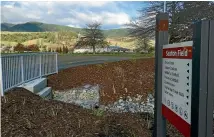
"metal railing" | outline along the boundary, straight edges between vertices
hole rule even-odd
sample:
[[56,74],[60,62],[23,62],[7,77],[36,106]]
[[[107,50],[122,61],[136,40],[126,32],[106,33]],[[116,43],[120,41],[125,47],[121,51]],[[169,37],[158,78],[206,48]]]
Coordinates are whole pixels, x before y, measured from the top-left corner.
[[43,53],[39,52],[41,53],[32,53],[20,54],[6,55],[0,56],[0,85],[1,95],[3,96],[5,92],[24,83],[41,77],[44,76],[56,73],[58,73],[58,70],[57,53],[51,53],[45,52],[47,53]]

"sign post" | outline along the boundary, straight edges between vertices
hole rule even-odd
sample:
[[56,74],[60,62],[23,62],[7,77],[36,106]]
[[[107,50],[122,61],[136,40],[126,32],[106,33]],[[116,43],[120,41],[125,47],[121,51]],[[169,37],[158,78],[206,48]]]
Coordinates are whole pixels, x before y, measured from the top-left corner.
[[214,71],[213,73],[214,69],[214,53],[213,55],[214,47],[214,21],[210,21],[209,38],[210,38],[209,41],[209,51],[208,56],[209,54],[209,58],[208,75],[209,73],[208,78],[208,91],[207,100],[207,104],[209,104],[207,108],[207,136],[210,137],[208,136],[213,136],[213,112],[214,108],[213,110],[214,104],[214,91],[213,93],[214,85]]
[[213,21],[202,21],[195,24],[194,23],[193,36],[193,48],[194,46],[193,55],[193,66],[192,73],[193,71],[192,82],[192,104],[195,104],[190,108],[192,109],[191,120],[192,124],[191,129],[191,137],[211,137],[213,133],[213,111],[214,91],[213,93],[214,85],[213,87],[214,79],[214,65],[213,67],[214,62],[213,53],[212,54],[214,47],[214,39],[213,41],[214,35],[214,25]]
[[166,119],[172,124],[186,137],[209,137],[213,136],[213,118],[214,96],[214,57],[213,50],[214,52],[214,21],[201,21],[194,24],[193,33],[193,41],[182,42],[180,43],[168,44],[168,15],[165,13],[159,13],[156,18],[156,38],[155,61],[156,59],[155,66],[155,126],[153,134],[154,137],[166,137]]
[[155,105],[154,122],[155,126],[154,124],[153,136],[156,137],[166,137],[166,121],[164,117],[163,118],[161,109],[162,91],[162,82],[161,84],[162,78],[162,46],[168,44],[168,14],[166,13],[161,13],[156,16],[156,30],[155,49]]

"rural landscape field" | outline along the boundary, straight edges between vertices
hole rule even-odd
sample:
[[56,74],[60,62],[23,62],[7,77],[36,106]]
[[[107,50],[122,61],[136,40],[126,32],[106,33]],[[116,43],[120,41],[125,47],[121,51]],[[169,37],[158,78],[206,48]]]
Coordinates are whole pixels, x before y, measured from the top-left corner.
[[[156,102],[163,100],[157,98],[158,91],[157,82],[159,71],[156,69],[162,67],[158,61],[162,59],[162,53],[159,59],[159,49],[154,47],[164,43],[168,44],[179,43],[185,41],[193,41],[192,22],[205,19],[210,20],[214,20],[214,2],[159,1],[52,1],[13,1],[2,2],[1,7],[1,35],[0,58],[0,81],[1,103],[1,136],[4,137],[153,137],[158,137],[157,132],[158,127],[157,120],[160,115],[162,119],[161,110],[158,116],[157,106],[161,104]],[[166,137],[183,137],[182,133],[170,120],[166,120]],[[167,15],[167,19],[164,19],[164,23],[157,27],[158,15]],[[185,70],[185,75],[190,70]]]
[[[14,47],[18,45],[16,44],[21,44],[27,47],[34,45],[37,45],[39,50],[44,52],[47,51],[57,51],[57,47],[58,48],[62,50],[63,46],[67,48],[68,52],[72,52],[74,50],[79,38],[82,35],[84,35],[84,31],[80,28],[76,28],[65,26],[51,24],[47,24],[39,22],[26,22],[28,23],[19,24],[15,24],[1,23],[1,38],[2,52],[14,52]],[[105,39],[108,43],[109,46],[118,46],[124,48],[131,49],[129,50],[134,50],[139,47],[136,46],[137,42],[136,38],[130,36],[129,34],[129,30],[127,29],[112,29],[108,30],[103,30],[103,33],[105,37]],[[154,46],[154,40],[150,40],[150,46]]]

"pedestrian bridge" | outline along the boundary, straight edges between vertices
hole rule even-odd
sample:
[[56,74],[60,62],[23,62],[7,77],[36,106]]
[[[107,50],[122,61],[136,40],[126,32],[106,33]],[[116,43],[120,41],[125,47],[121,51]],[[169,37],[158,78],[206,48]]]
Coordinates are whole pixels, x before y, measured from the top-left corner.
[[4,55],[0,56],[0,86],[1,96],[4,96],[4,93],[13,88],[16,87],[20,86],[25,88],[33,92],[35,92],[42,95],[46,93],[46,91],[50,92],[50,88],[46,87],[47,83],[45,76],[53,74],[58,73],[58,64],[57,60],[58,54],[54,52],[53,53],[45,52],[44,53],[40,52],[38,53],[34,53],[16,54]]

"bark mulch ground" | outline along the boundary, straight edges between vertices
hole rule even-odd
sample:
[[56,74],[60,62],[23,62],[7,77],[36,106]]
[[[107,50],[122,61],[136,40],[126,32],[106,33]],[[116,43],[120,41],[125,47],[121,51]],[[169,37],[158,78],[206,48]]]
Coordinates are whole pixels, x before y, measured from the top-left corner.
[[[118,114],[107,112],[100,116],[94,114],[95,110],[87,110],[71,104],[52,100],[46,100],[22,88],[15,88],[5,94],[5,96],[1,98],[1,131],[2,137],[152,137],[152,131],[147,128],[147,115],[142,113],[140,114],[136,114],[126,113]],[[102,65],[93,65],[67,69],[60,72],[56,75],[50,76],[48,82],[50,86],[57,90],[63,90],[68,89],[86,84],[100,84],[102,89],[103,94],[101,97],[103,103],[111,102],[117,99],[121,95],[125,95],[146,94],[149,92],[153,91],[154,79],[154,59],[141,59],[143,60],[129,61],[125,61],[114,63],[110,63]],[[168,124],[168,134],[172,137],[180,137],[180,134],[172,126]],[[125,88],[129,91],[126,93]]]
[[150,131],[146,129],[146,124],[145,119],[135,116],[131,114],[120,114],[106,113],[102,116],[97,116],[91,112],[93,110],[87,110],[80,107],[74,105],[56,101],[49,100],[45,100],[34,94],[24,89],[20,88],[16,88],[8,92],[5,96],[1,98],[2,107],[1,114],[1,133],[3,137],[49,137],[102,137],[133,137],[137,136],[142,137],[150,137],[151,135]]
[[[6,93],[5,97],[1,97],[1,133],[2,137],[151,137],[152,135],[151,131],[147,128],[147,114],[137,114],[125,113],[121,114],[109,113],[105,112],[102,116],[95,115],[93,110],[87,110],[77,106],[70,104],[62,102],[50,100],[46,100],[22,88],[16,88]],[[169,125],[168,130],[170,137],[179,137],[178,133],[173,127]]]
[[123,61],[111,63],[107,63],[95,65],[79,66],[80,67],[69,68],[61,71],[57,74],[48,77],[48,86],[52,87],[55,90],[65,90],[73,88],[87,84],[98,84],[101,86],[100,97],[101,104],[106,104],[111,103],[117,100],[122,96],[126,97],[127,96],[136,96],[136,94],[141,94],[145,99],[149,93],[153,93],[154,89],[154,61],[153,57],[148,59],[139,59],[135,60]]

